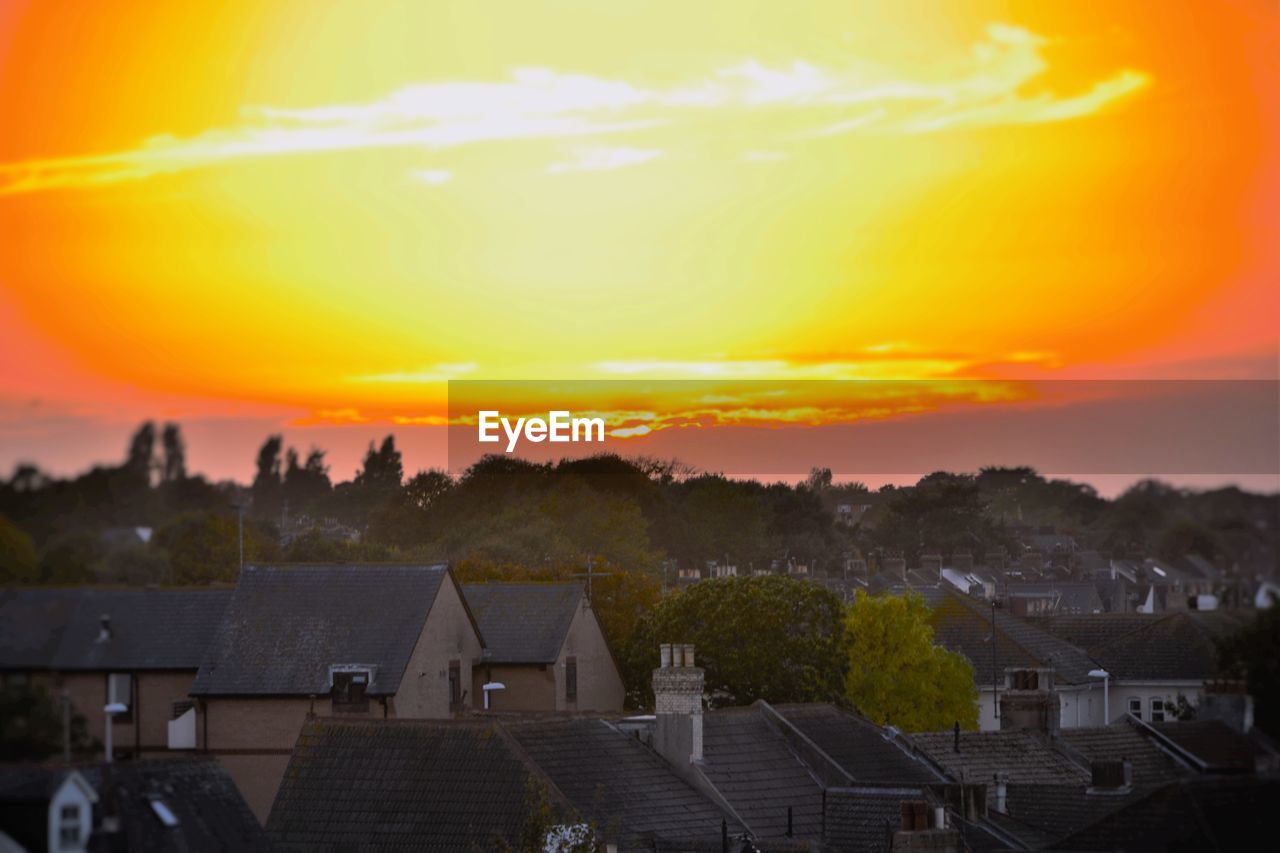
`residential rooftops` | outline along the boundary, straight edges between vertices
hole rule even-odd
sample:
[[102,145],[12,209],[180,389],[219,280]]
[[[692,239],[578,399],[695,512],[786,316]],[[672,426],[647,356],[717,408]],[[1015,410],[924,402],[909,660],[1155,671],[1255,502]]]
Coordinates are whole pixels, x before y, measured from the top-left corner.
[[487,583],[464,585],[464,594],[485,640],[488,661],[495,663],[551,663],[556,661],[583,596],[582,584]]

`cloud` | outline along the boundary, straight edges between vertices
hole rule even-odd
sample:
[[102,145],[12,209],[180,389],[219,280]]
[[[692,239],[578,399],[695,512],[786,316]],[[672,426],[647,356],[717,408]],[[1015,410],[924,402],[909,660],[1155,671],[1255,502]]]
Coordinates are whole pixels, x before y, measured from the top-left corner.
[[448,170],[440,169],[433,169],[429,170],[422,170],[415,173],[415,177],[419,180],[430,185],[440,185],[451,181],[453,177],[453,172]]
[[591,147],[575,149],[572,160],[551,163],[546,170],[552,174],[587,171],[608,171],[642,164],[660,157],[663,152],[659,149],[646,149],[619,147]]
[[443,382],[460,377],[475,371],[477,365],[471,361],[466,363],[440,363],[415,371],[393,372],[349,377],[348,381],[363,383],[415,384]]
[[[85,156],[31,160],[0,165],[0,195],[109,184],[259,158],[386,149],[437,151],[484,143],[566,139],[628,134],[686,123],[705,134],[708,121],[783,112],[813,124],[801,137],[835,136],[856,132],[899,134],[938,133],[952,128],[1056,122],[1088,116],[1147,85],[1148,76],[1133,70],[1118,70],[1078,94],[1028,93],[1026,89],[1049,69],[1041,50],[1047,40],[1020,27],[992,23],[983,39],[965,51],[924,68],[900,69],[858,61],[827,67],[801,60],[773,66],[751,56],[671,88],[651,88],[627,81],[539,68],[520,68],[498,81],[434,81],[405,87],[372,101],[307,107],[262,106],[244,109],[240,122],[184,138],[158,134],[131,150]],[[551,173],[606,170],[653,160],[660,150],[623,146],[585,148],[575,160],[552,164]],[[746,150],[771,150],[780,140],[770,135],[768,122],[754,121],[758,139],[748,141]],[[449,172],[435,168],[416,174],[429,183]]]

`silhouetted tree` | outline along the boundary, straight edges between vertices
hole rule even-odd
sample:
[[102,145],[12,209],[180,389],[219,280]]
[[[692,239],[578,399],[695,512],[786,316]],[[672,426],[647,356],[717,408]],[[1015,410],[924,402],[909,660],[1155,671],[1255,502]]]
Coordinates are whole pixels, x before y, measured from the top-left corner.
[[161,477],[162,481],[166,483],[176,483],[186,479],[185,445],[180,432],[180,427],[174,423],[166,423],[163,429],[162,436],[163,459]]

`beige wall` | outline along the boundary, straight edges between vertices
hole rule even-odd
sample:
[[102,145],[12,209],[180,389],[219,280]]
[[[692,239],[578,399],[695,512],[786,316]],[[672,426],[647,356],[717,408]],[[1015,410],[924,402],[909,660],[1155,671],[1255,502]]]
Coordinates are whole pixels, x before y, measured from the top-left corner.
[[[117,719],[113,729],[113,747],[118,752],[139,748],[142,753],[168,752],[168,723],[172,718],[173,702],[186,700],[195,676],[195,671],[159,671],[155,672],[133,672],[134,690],[131,719],[127,722]],[[73,707],[87,719],[89,735],[105,744],[105,716],[103,709],[107,700],[107,672],[63,672],[50,690],[56,699],[64,688],[70,697]]]
[[[554,664],[503,665],[496,664],[478,667],[473,681],[474,708],[484,708],[480,688],[487,676],[504,684],[505,689],[496,693],[492,701],[492,711],[576,711],[615,712],[623,709],[625,689],[594,613],[587,605],[584,598],[579,606]],[[577,658],[577,702],[566,700],[566,677],[567,659],[570,655]]]
[[450,661],[459,660],[464,707],[480,707],[482,700],[474,691],[473,663],[479,659],[482,651],[479,639],[465,608],[457,586],[449,576],[442,582],[420,637],[400,682],[400,687],[392,702],[392,716],[403,718],[442,718],[450,716],[448,671]]

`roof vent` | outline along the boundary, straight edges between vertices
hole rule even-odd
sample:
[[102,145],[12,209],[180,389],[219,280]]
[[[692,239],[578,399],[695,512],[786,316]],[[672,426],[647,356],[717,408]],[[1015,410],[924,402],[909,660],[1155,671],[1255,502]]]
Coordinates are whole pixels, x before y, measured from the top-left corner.
[[97,640],[98,643],[104,643],[110,641],[112,637],[111,618],[109,614],[102,614],[100,618],[100,628]]

